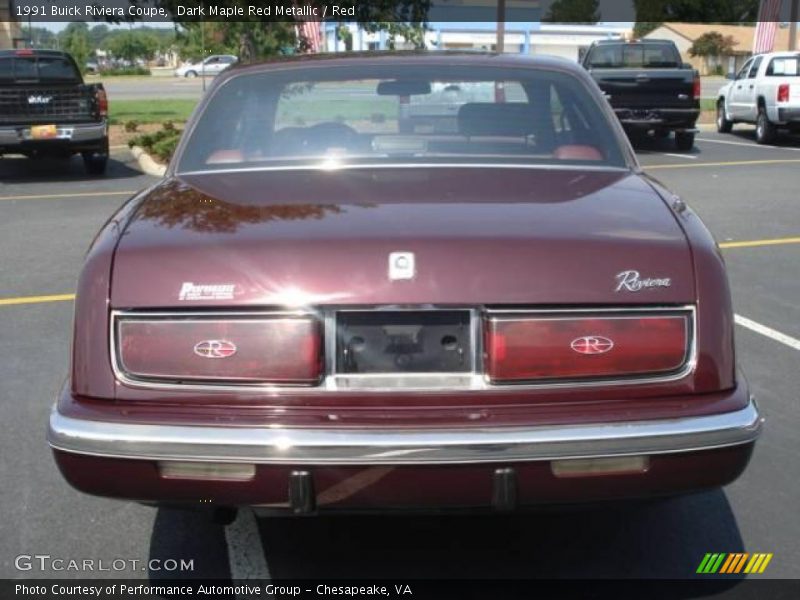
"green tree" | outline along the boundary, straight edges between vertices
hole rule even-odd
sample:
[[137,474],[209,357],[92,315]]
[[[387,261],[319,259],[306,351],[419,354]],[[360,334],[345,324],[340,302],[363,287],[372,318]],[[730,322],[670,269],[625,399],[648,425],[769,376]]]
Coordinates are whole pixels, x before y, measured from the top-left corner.
[[104,42],[104,46],[107,51],[116,58],[133,62],[139,59],[143,59],[148,60],[152,59],[157,49],[158,42],[153,35],[146,31],[140,30],[129,30],[127,31],[116,31],[109,35]]
[[732,36],[725,36],[713,30],[702,35],[695,40],[688,52],[693,57],[701,56],[702,57],[730,55],[735,48],[735,42]]
[[92,53],[88,35],[88,25],[83,22],[70,22],[59,36],[61,48],[67,52],[73,57],[79,68],[83,73],[87,61]]
[[659,24],[666,21],[681,22],[728,23],[741,23],[754,20],[757,16],[759,0],[633,0],[637,23],[652,23]]
[[88,32],[89,41],[94,50],[101,48],[105,39],[110,33],[110,28],[105,23],[100,23],[94,25]]
[[593,24],[599,21],[598,4],[598,0],[555,0],[549,9],[543,20],[547,22]]

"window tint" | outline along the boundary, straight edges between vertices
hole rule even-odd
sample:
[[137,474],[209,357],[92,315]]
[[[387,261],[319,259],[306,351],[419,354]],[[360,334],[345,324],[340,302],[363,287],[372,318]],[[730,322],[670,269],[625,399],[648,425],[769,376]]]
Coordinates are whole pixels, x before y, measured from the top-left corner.
[[677,68],[682,65],[673,45],[668,43],[631,43],[629,44],[599,44],[592,49],[588,60],[590,68]]
[[625,167],[625,160],[607,116],[582,81],[567,73],[521,69],[495,69],[439,66],[435,68],[391,65],[381,66],[341,67],[336,69],[302,68],[236,76],[217,89],[186,143],[186,149],[177,162],[179,171],[213,170],[236,164],[250,167],[305,163],[317,164],[321,161],[354,162],[457,160],[483,162],[487,160],[544,163],[574,160]]
[[749,72],[748,78],[751,79],[756,78],[759,68],[764,58],[760,56],[755,58],[753,62],[752,66]]
[[766,75],[769,76],[778,76],[782,77],[795,76],[800,76],[800,57],[779,57],[771,60],[771,61],[767,68]]
[[0,80],[9,81],[19,80],[24,81],[36,80],[41,81],[70,81],[77,80],[81,77],[70,60],[61,57],[41,56],[29,56],[21,57],[15,56],[0,59]]

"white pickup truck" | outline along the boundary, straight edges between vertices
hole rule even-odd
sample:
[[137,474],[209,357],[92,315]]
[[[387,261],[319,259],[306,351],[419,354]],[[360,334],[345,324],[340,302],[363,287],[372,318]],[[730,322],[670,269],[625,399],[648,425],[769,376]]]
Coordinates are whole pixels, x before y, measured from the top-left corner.
[[761,144],[767,144],[773,142],[780,128],[785,128],[795,132],[800,130],[800,52],[777,52],[754,56],[745,63],[735,76],[730,76],[733,80],[720,89],[717,104],[717,130],[722,133],[729,133],[736,122],[756,123],[756,141]]

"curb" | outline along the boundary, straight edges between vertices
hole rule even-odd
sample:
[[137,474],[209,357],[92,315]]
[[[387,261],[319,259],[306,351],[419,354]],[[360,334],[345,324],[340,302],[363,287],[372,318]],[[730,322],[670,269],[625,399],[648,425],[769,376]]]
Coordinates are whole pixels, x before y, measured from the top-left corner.
[[166,166],[158,163],[141,147],[137,146],[133,146],[131,149],[131,153],[137,161],[142,171],[146,174],[157,177],[163,177],[166,171]]

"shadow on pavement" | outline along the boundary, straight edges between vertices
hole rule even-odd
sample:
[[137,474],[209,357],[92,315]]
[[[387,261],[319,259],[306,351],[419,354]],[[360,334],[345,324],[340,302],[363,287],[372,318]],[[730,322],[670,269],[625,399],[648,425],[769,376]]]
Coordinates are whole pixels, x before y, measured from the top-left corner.
[[101,176],[95,176],[89,175],[85,172],[82,159],[78,156],[67,159],[46,158],[40,159],[31,159],[20,156],[6,156],[0,157],[0,181],[4,183],[13,183],[17,184],[28,183],[77,182],[94,182],[101,183],[108,180],[138,177],[143,176],[142,172],[129,166],[121,160],[119,155],[109,158],[106,174]]
[[[267,563],[274,578],[448,578],[452,579],[475,578],[502,579],[517,578],[692,578],[705,553],[742,551],[744,544],[725,494],[722,490],[644,503],[611,504],[599,507],[510,515],[401,517],[357,516],[261,519],[259,526]],[[720,580],[721,590],[736,585],[736,578]]]

